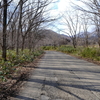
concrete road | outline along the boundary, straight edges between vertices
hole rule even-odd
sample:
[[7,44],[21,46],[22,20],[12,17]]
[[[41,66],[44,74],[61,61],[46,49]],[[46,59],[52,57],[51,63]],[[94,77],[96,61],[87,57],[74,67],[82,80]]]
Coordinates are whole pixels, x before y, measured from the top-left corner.
[[65,54],[53,51],[46,51],[46,53],[45,55],[40,61],[37,68],[33,71],[32,70],[32,74],[30,78],[25,85],[21,90],[19,94],[19,95],[12,99],[13,100],[100,100],[100,66],[90,63],[86,61],[75,58]]

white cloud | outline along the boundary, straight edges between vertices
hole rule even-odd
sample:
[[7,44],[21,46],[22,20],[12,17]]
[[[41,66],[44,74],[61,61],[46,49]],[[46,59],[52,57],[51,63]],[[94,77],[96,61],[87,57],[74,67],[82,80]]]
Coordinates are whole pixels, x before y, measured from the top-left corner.
[[60,0],[58,4],[58,11],[62,12],[66,10],[68,8],[70,8],[70,0]]

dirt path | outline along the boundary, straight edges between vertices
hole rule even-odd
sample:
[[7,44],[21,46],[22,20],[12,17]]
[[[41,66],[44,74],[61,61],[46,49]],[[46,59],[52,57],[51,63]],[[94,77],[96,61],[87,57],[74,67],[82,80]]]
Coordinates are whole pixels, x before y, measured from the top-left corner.
[[46,51],[46,53],[44,57],[42,58],[38,64],[38,68],[31,72],[32,73],[30,79],[26,82],[25,86],[22,87],[20,92],[16,97],[12,97],[11,100],[100,100],[100,66],[93,64],[83,60],[80,60],[74,57],[61,53],[53,51]]

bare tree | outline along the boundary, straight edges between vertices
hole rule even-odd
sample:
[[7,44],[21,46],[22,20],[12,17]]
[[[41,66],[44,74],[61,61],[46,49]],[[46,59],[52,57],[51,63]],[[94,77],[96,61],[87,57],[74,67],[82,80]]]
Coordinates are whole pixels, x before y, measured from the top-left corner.
[[[8,0],[10,1],[4,0],[3,1],[3,5],[0,6],[0,10],[3,9],[3,21],[2,21],[1,22],[3,28],[3,42],[0,43],[1,44],[3,53],[2,52],[2,56],[6,61],[6,50],[10,48],[13,49],[17,48],[16,49],[16,53],[18,56],[19,52],[19,49],[22,48],[22,52],[25,47],[27,43],[27,40],[31,41],[29,42],[30,48],[34,48],[34,47],[36,44],[42,37],[40,33],[42,24],[45,23],[47,23],[52,21],[55,20],[49,17],[45,16],[46,14],[49,10],[45,8],[51,3],[52,3],[52,0],[37,0],[33,1],[25,0],[19,0],[17,4],[14,4],[14,6],[12,10],[11,9],[13,2],[13,0]],[[3,24],[2,23],[3,22]]]
[[74,16],[71,14],[70,15],[66,12],[65,14],[67,14],[63,16],[64,20],[65,20],[64,23],[67,27],[65,32],[64,30],[63,32],[64,32],[71,38],[72,42],[74,48],[76,48],[78,39],[78,34],[81,28],[81,25],[79,25],[79,19],[80,21],[79,16],[77,12]]
[[[90,13],[95,15],[100,16],[100,0],[80,0],[80,2],[82,2],[84,6],[80,6],[80,5],[73,4],[75,9],[77,9],[84,12]],[[85,6],[85,7],[84,7]]]
[[86,13],[89,14],[91,14],[89,15],[93,17],[89,17],[91,18],[87,20],[90,20],[94,23],[90,25],[95,25],[96,27],[96,32],[95,33],[97,36],[97,38],[98,36],[97,41],[100,48],[100,0],[80,0],[81,4],[82,2],[84,6],[79,6],[81,5],[74,4],[74,8],[81,11]]
[[89,14],[92,14],[92,17],[90,18],[91,20],[92,22],[93,20],[94,24],[92,24],[96,26],[96,34],[98,38],[97,43],[98,41],[99,48],[100,46],[100,0],[87,0],[89,1],[80,0],[80,2],[82,2],[85,6],[85,8],[78,5],[75,5],[76,8],[74,9],[77,9],[83,12],[85,12]]
[[83,37],[82,41],[83,40],[86,47],[88,47],[89,43],[89,32],[88,34],[89,21],[90,21],[87,13],[85,11],[81,16],[81,20],[83,31],[83,35],[82,39]]
[[[10,30],[7,30],[8,34],[7,35],[7,48],[12,49],[12,50],[15,49],[16,40],[17,30],[17,26],[18,16],[18,12],[16,12],[13,17],[14,17],[10,23],[9,22],[8,29]],[[11,14],[13,13],[11,12],[10,12]],[[9,15],[10,15],[10,14],[9,13]],[[8,19],[9,19],[9,18],[8,17]]]
[[[30,43],[32,43],[31,45],[32,45],[37,43],[35,43],[38,39],[37,39],[37,35],[39,37],[39,39],[41,39],[41,34],[40,35],[38,34],[39,31],[38,30],[40,30],[40,27],[42,23],[46,23],[50,21],[54,21],[51,18],[49,19],[49,18],[45,18],[44,14],[46,13],[45,8],[51,3],[50,1],[49,2],[47,0],[41,1],[41,0],[37,0],[37,2],[35,3],[33,2],[31,3],[32,4],[27,6],[26,10],[24,10],[24,12],[23,12],[23,26],[22,26],[24,31],[22,32],[22,52],[24,48],[24,45],[25,45],[25,40],[27,36],[27,34],[28,36],[31,35],[32,38],[34,38],[33,40],[34,40],[34,42],[31,42],[30,40],[32,40],[32,39],[29,39]],[[32,36],[31,34],[33,34]],[[34,39],[36,39],[36,41]],[[34,7],[33,7],[34,4]],[[28,20],[26,21],[26,20]],[[30,33],[32,33],[30,34]],[[25,9],[25,8],[24,8]],[[28,35],[29,34],[29,35]],[[35,38],[34,38],[35,37]],[[34,46],[33,46],[34,47]]]
[[96,16],[94,16],[94,21],[93,19],[94,23],[95,27],[96,25],[96,32],[97,38],[97,42],[100,48],[100,17]]
[[7,25],[6,27],[7,23],[7,0],[3,0],[3,6],[4,4],[3,13],[3,39],[2,52],[2,57],[6,62],[6,33]]
[[3,0],[3,4],[2,4],[1,8],[3,8],[3,23],[2,28],[3,26],[3,33],[2,31],[3,37],[2,35],[3,39],[1,44],[2,46],[2,57],[6,62],[6,55],[7,45],[6,41],[7,43],[7,37],[6,39],[7,33],[7,19],[8,15],[7,17],[8,4],[9,4],[14,0],[9,1],[5,0]]
[[19,9],[19,17],[18,28],[17,37],[16,41],[17,39],[16,43],[17,41],[16,48],[16,53],[18,56],[19,52],[19,37],[22,32],[22,16],[23,4],[24,4],[23,0],[20,0]]

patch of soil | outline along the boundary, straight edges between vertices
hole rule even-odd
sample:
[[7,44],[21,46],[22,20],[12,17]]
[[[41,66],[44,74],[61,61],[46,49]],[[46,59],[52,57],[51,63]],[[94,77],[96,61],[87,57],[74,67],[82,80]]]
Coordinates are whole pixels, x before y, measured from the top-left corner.
[[17,92],[18,94],[18,92],[21,86],[22,88],[24,81],[26,81],[28,78],[30,74],[30,71],[35,69],[37,66],[37,62],[41,59],[39,58],[43,57],[44,54],[40,55],[42,56],[37,57],[34,61],[30,63],[25,63],[24,66],[23,64],[21,68],[20,66],[16,68],[19,70],[15,73],[12,73],[11,75],[12,77],[7,80],[9,81],[0,83],[0,100],[10,100],[10,96],[14,96]]

